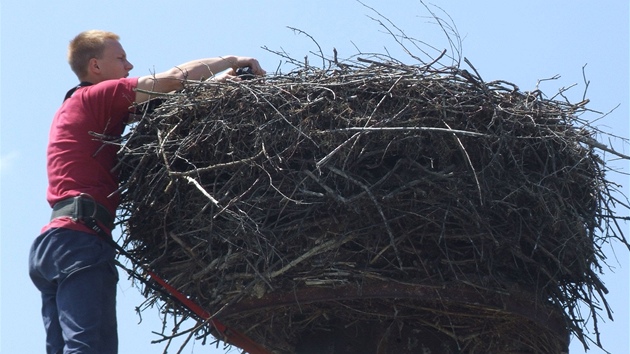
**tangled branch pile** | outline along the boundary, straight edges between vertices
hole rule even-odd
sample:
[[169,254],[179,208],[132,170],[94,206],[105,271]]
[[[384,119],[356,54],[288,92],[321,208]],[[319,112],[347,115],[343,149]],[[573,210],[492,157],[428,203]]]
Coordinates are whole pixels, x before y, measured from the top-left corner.
[[[190,83],[139,122],[121,146],[122,212],[125,247],[149,264],[157,273],[218,317],[278,353],[291,352],[302,333],[336,323],[375,321],[389,326],[392,338],[400,336],[401,328],[432,328],[455,340],[461,352],[558,352],[566,350],[569,332],[586,341],[580,304],[585,304],[595,319],[606,306],[606,289],[596,274],[603,259],[602,243],[613,236],[625,240],[619,229],[611,227],[610,187],[589,126],[577,118],[586,106],[547,99],[539,92],[524,92],[504,81],[484,83],[477,75],[457,67],[409,66],[394,62],[357,62],[332,69],[302,68],[291,73],[235,83]],[[187,317],[184,311],[167,301],[164,311],[173,316]],[[161,295],[146,289],[150,304]],[[203,326],[197,334],[203,337],[212,330]]]

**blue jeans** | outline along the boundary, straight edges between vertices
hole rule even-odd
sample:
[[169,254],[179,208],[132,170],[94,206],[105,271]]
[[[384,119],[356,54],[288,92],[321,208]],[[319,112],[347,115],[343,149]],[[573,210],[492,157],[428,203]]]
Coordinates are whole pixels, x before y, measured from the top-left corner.
[[36,238],[31,248],[29,258],[29,273],[32,281],[42,294],[42,313],[46,335],[47,354],[117,354],[118,348],[116,309],[116,287],[118,280],[118,274],[114,263],[115,249],[97,236],[82,232],[61,228],[56,228],[47,231]]

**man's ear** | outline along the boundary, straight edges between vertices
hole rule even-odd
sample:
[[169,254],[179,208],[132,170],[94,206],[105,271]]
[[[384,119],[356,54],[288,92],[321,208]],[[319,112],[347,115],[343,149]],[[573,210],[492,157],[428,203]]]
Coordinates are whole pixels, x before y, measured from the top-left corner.
[[100,73],[100,69],[98,65],[98,62],[96,58],[91,58],[88,65],[88,69],[90,72],[99,73]]

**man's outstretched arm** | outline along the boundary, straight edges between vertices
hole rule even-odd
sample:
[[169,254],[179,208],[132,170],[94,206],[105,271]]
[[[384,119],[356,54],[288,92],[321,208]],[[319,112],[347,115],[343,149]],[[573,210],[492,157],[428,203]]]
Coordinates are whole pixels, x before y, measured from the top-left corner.
[[219,57],[194,60],[174,67],[164,72],[153,75],[142,76],[138,80],[135,102],[140,103],[147,101],[151,96],[144,91],[167,93],[182,88],[182,83],[186,80],[191,80],[196,81],[210,78],[221,72],[226,71],[221,75],[215,78],[219,81],[223,81],[229,78],[236,79],[235,70],[240,67],[250,66],[255,75],[264,75],[265,73],[256,59],[250,57],[232,56],[225,56]]

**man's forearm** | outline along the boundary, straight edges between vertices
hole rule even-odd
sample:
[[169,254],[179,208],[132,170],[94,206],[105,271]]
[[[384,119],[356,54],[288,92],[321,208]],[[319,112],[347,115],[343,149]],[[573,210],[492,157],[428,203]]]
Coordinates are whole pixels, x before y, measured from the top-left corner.
[[178,71],[183,76],[179,79],[194,80],[200,80],[207,79],[227,69],[238,67],[238,59],[234,56],[224,56],[222,57],[218,57],[195,60],[177,66],[170,71]]

